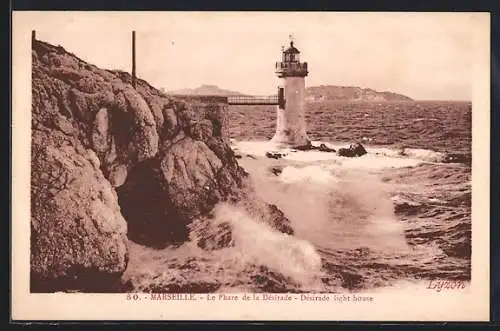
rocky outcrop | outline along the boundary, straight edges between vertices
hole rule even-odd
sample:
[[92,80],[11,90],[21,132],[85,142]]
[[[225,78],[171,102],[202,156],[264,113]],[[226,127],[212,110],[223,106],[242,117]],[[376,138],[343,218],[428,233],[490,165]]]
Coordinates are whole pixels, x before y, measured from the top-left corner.
[[204,218],[206,230],[196,232],[202,239],[198,245],[215,249],[231,243],[229,230],[223,239],[211,240],[209,233],[215,227],[206,216],[218,201],[253,201],[245,208],[260,210],[268,208],[265,220],[282,232],[293,233],[285,216],[276,208],[258,201],[248,183],[248,175],[238,164],[230,147],[226,129],[226,105],[216,101],[186,102],[167,97],[143,80],[138,80],[136,88],[131,85],[131,76],[127,73],[100,69],[81,60],[63,49],[40,41],[34,41],[32,56],[32,113],[31,244],[31,282],[33,291],[49,291],[74,289],[86,291],[108,291],[127,267],[127,246],[128,238],[141,244],[156,247],[163,247],[190,239],[191,223]]
[[32,173],[31,188],[32,192],[31,247],[31,291],[52,291],[63,287],[67,289],[80,289],[85,288],[92,291],[98,291],[109,287],[127,266],[126,225],[118,207],[116,194],[99,169],[99,162],[93,151],[85,149],[81,144],[68,142],[61,132],[48,133],[35,130],[33,135],[34,141],[32,153]]
[[338,156],[349,157],[358,157],[367,154],[367,152],[363,146],[360,143],[350,144],[349,148],[340,148],[337,152]]
[[286,155],[285,153],[273,152],[266,152],[266,157],[274,159],[279,159]]
[[336,150],[327,146],[323,143],[318,147],[318,151],[325,152],[336,152]]
[[316,145],[311,144],[304,146],[294,148],[295,150],[306,151],[311,151],[330,152],[336,152],[336,150],[327,146],[326,144],[322,143],[318,146],[314,146]]

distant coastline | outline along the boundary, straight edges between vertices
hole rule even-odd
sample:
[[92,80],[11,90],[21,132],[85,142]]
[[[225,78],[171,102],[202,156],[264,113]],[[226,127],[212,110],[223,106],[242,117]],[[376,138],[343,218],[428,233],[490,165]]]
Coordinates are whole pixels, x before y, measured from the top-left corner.
[[[374,102],[415,101],[414,99],[404,95],[388,91],[379,92],[369,88],[362,88],[354,86],[319,85],[321,86],[315,86],[307,87],[306,92],[305,100],[309,102],[334,101]],[[242,96],[246,94],[235,91],[224,89],[214,85],[204,84],[198,87],[190,89],[191,88],[169,91],[164,91],[165,94],[170,95],[205,95],[228,96]]]
[[306,101],[329,101],[331,100],[348,101],[390,102],[395,101],[416,101],[409,97],[398,93],[386,91],[379,92],[369,88],[363,88],[354,86],[319,85],[321,86],[312,86],[307,88],[305,97]]
[[226,96],[238,96],[236,95],[242,96],[246,94],[221,88],[215,85],[204,84],[198,87],[190,89],[190,88],[183,89],[171,91],[164,91],[162,88],[161,91],[168,95],[203,95]]

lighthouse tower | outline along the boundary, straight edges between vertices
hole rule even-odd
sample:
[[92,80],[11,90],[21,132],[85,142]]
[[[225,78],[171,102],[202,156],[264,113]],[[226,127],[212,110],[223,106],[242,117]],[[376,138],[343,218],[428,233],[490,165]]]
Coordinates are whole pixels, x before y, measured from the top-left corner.
[[290,41],[290,46],[286,50],[282,50],[282,61],[276,63],[275,71],[281,82],[278,88],[277,125],[275,134],[271,141],[283,147],[287,146],[294,147],[301,147],[310,146],[310,141],[307,136],[306,130],[305,107],[305,77],[308,75],[307,62],[300,62],[300,52],[294,45],[293,41]]

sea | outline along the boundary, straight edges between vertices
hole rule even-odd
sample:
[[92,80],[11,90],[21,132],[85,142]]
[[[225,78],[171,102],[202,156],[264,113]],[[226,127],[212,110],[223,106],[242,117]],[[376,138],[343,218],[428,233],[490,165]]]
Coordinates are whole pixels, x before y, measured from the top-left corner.
[[[276,112],[275,106],[230,106],[228,112],[232,148],[239,157],[238,162],[251,176],[254,187],[260,198],[279,207],[292,224],[295,234],[287,235],[274,230],[255,216],[233,205],[222,203],[215,207],[216,221],[230,223],[235,246],[207,252],[189,241],[182,246],[156,250],[131,243],[129,266],[123,277],[137,290],[159,292],[207,292],[330,293],[371,291],[425,283],[431,280],[440,279],[468,282],[471,276],[471,164],[472,108],[470,102],[436,101],[367,103],[326,101],[307,104],[308,135],[314,145],[324,144],[335,150],[359,141],[366,149],[368,154],[356,158],[341,157],[333,153],[314,151],[280,150],[269,141],[275,132]],[[279,159],[267,158],[266,151],[282,153]]]

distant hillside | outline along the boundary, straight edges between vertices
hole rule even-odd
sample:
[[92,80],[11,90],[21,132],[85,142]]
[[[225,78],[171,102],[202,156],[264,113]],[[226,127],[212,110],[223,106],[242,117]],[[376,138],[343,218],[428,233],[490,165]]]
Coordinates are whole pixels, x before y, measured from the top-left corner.
[[205,84],[193,89],[184,89],[172,91],[167,91],[166,94],[173,95],[209,95],[224,96],[245,95],[238,92],[222,89],[217,86],[213,85],[207,85]]
[[[314,86],[306,88],[306,101],[342,100],[347,101],[373,101],[377,102],[400,101],[412,101],[414,100],[404,95],[386,91],[382,92],[378,92],[372,89],[347,86],[322,85],[320,86]],[[215,85],[205,84],[193,89],[184,89],[164,92],[169,95],[204,95],[227,96],[246,95],[239,92],[223,89]]]
[[407,96],[391,92],[383,91],[385,92],[379,92],[372,89],[349,86],[319,85],[321,86],[314,86],[306,88],[306,101],[313,101],[335,100],[356,101],[374,101],[378,102],[397,101],[415,101]]

